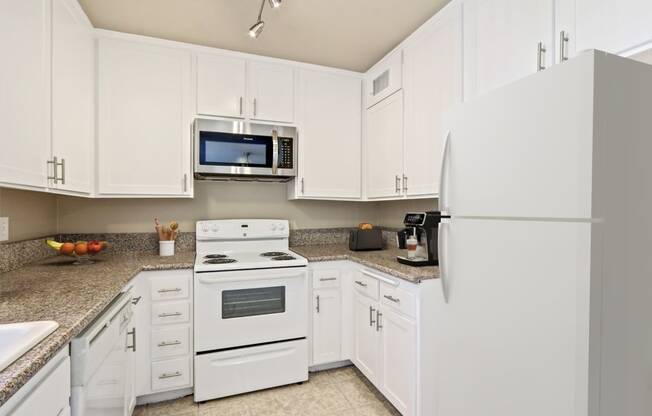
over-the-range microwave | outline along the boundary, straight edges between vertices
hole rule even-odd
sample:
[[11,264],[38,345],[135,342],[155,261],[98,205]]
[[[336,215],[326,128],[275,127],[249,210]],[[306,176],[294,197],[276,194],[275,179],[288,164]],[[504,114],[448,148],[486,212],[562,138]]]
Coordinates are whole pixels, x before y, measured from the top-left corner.
[[230,120],[196,119],[194,125],[194,176],[198,179],[215,179],[220,180],[235,179],[288,180],[296,176],[297,145],[296,134],[296,128],[287,126],[278,126]]

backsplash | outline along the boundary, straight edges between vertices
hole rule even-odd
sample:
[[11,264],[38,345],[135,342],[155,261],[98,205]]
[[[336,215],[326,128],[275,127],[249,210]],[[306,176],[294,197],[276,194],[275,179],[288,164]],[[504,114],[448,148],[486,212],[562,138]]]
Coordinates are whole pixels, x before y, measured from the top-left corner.
[[0,244],[0,273],[11,271],[21,267],[26,264],[53,256],[55,252],[45,244],[46,237],[45,238],[34,239]]

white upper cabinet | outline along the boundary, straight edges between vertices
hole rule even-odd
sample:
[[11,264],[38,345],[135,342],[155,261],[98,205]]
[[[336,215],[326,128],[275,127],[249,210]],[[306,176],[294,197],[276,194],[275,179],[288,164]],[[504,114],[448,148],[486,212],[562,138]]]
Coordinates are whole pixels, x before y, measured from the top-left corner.
[[396,50],[384,58],[378,63],[371,68],[365,77],[365,89],[366,99],[365,101],[367,109],[402,88],[402,54],[401,50]]
[[438,194],[442,147],[446,132],[446,117],[462,100],[462,21],[461,4],[455,2],[443,9],[404,44],[403,88],[405,116],[403,192],[408,196],[434,196]]
[[246,79],[246,63],[244,59],[219,55],[199,54],[197,58],[197,113],[201,115],[241,118],[245,117]]
[[192,196],[191,143],[191,53],[180,49],[152,45],[140,41],[104,38],[99,40],[98,133],[99,174],[98,194],[105,196]]
[[652,39],[652,2],[648,0],[575,0],[575,21],[576,25],[575,32],[569,35],[574,39],[576,51],[581,51],[589,49],[597,49],[617,54],[629,55],[651,47]]
[[247,105],[247,112],[250,118],[255,120],[290,123],[294,122],[294,109],[295,89],[294,68],[287,65],[256,61],[249,61],[248,78],[249,97]]
[[0,125],[2,129],[0,136],[0,183],[4,185],[29,187],[34,189],[47,187],[47,162],[50,158],[50,5],[50,0],[3,0],[0,4],[0,52],[4,58],[0,70]]
[[54,0],[52,14],[52,153],[62,165],[57,166],[57,180],[52,180],[50,185],[53,189],[85,194],[92,193],[94,182],[94,153],[93,155],[95,109],[94,105],[95,69],[94,41],[91,25],[76,0]]
[[470,98],[512,82],[550,66],[554,63],[554,0],[467,0],[464,5],[465,98]]
[[299,134],[299,175],[295,184],[297,197],[344,199],[359,199],[361,195],[361,94],[362,82],[361,78],[353,75],[344,75],[328,72],[301,69],[298,71],[299,87],[297,104],[300,129]]
[[403,160],[403,95],[400,91],[380,102],[367,110],[366,119],[365,148],[366,182],[366,196],[371,199],[378,198],[396,198],[401,196],[402,192]]

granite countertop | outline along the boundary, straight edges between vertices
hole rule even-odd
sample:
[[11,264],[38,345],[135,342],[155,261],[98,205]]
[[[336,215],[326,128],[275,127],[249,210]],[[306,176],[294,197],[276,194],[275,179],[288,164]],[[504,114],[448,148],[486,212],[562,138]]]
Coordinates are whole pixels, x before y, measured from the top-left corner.
[[389,247],[383,250],[371,251],[350,251],[347,244],[330,244],[326,245],[310,245],[289,247],[290,249],[305,257],[311,262],[342,260],[351,260],[413,283],[418,283],[424,280],[439,278],[439,268],[436,266],[415,267],[399,263],[395,258],[399,255],[405,255],[405,251],[394,247]]
[[161,257],[151,254],[99,255],[95,264],[80,266],[71,265],[74,259],[63,257],[50,258],[0,275],[0,324],[26,321],[51,320],[59,323],[58,329],[0,373],[0,407],[63,347],[101,313],[108,304],[132,278],[142,271],[181,269],[191,269],[194,264],[195,252],[183,252],[171,257]]

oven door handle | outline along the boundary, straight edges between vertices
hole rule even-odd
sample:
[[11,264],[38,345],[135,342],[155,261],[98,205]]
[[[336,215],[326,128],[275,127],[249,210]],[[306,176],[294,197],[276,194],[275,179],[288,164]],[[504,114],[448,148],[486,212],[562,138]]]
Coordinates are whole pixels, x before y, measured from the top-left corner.
[[236,276],[228,276],[220,275],[209,277],[202,276],[198,278],[199,283],[206,284],[217,284],[235,282],[258,281],[264,281],[283,280],[296,278],[300,278],[305,276],[305,271],[301,271],[301,272],[293,274],[274,275],[268,276],[260,276],[260,275],[248,277]]

